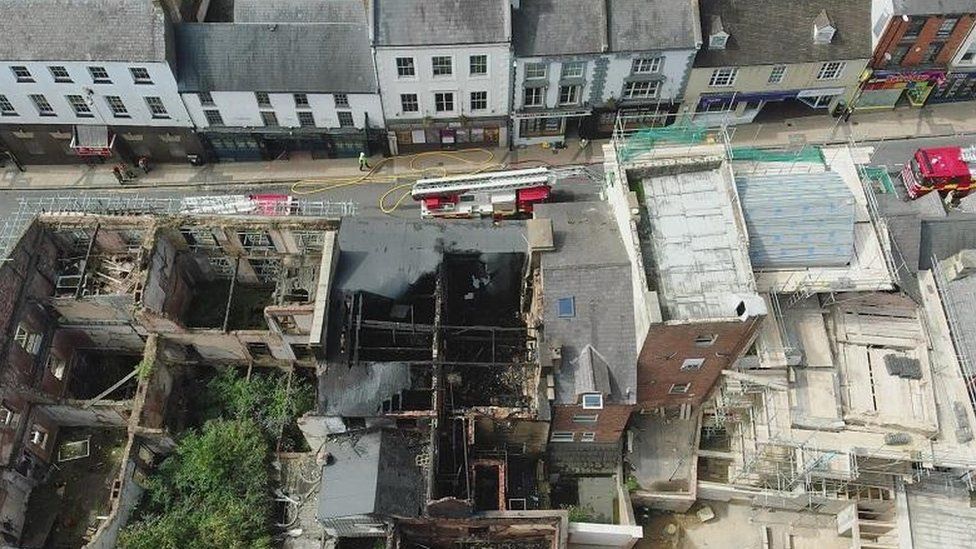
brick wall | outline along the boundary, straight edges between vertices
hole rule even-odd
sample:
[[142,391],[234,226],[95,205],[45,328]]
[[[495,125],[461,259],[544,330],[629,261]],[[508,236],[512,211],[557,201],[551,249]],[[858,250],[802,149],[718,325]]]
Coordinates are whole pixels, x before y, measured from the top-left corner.
[[[574,432],[575,440],[579,442],[581,433],[591,432],[596,434],[594,442],[599,443],[611,443],[619,440],[625,428],[634,407],[629,405],[621,405],[607,404],[601,409],[586,409],[578,405],[554,405],[551,426],[551,432]],[[574,418],[589,417],[594,415],[598,417],[596,422],[584,422],[574,421]]]
[[[974,25],[974,14],[959,16],[959,20],[950,36],[946,38],[937,38],[938,30],[946,17],[941,15],[929,17],[921,29],[917,38],[909,43],[903,42],[903,37],[911,25],[911,21],[905,21],[900,17],[894,17],[889,22],[876,47],[870,65],[877,69],[910,68],[922,65],[930,44],[934,42],[945,44],[932,63],[926,66],[947,66]],[[899,46],[910,46],[900,64],[898,59],[894,59],[890,62],[886,59],[887,55],[895,56]]]
[[[652,325],[638,360],[638,406],[647,409],[677,406],[683,404],[699,405],[709,394],[722,371],[738,358],[750,342],[762,317],[739,321],[667,325],[663,324]],[[688,359],[704,359],[703,363],[697,368],[681,369]],[[690,384],[687,393],[672,393],[672,386]],[[711,345],[695,341],[699,338],[715,338]]]

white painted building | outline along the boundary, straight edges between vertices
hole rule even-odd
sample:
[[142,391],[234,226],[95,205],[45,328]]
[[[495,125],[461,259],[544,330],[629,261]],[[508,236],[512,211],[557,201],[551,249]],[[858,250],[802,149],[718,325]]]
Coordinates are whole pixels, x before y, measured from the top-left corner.
[[238,0],[235,4],[235,23],[178,24],[176,30],[180,60],[179,84],[184,103],[212,154],[224,160],[276,159],[295,153],[310,154],[313,158],[358,156],[361,151],[380,150],[385,146],[384,120],[368,38],[365,7],[359,0],[276,1]]
[[681,100],[692,61],[701,41],[696,1],[570,0],[556,3],[543,0],[520,0],[513,12],[513,41],[515,56],[513,125],[516,145],[563,141],[568,138],[607,135],[612,131],[618,112],[628,113],[633,124],[665,124],[668,115]]
[[371,0],[370,29],[383,106],[391,147],[396,152],[457,147],[506,145],[511,83],[511,59],[510,44],[511,22],[509,0],[460,0],[453,2],[430,2],[423,0]]
[[53,1],[12,0],[4,3],[0,26],[0,139],[23,164],[75,162],[85,155],[106,156],[117,154],[131,162],[144,155],[159,161],[179,161],[200,150],[192,129],[193,123],[180,98],[173,66],[170,26],[163,9],[156,3],[106,0],[67,4]]

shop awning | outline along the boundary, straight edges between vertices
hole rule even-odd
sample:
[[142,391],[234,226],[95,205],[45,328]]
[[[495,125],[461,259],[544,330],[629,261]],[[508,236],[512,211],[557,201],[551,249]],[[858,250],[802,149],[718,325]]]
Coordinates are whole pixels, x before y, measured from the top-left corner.
[[70,146],[79,156],[111,156],[112,149],[114,145],[115,135],[105,126],[74,126]]

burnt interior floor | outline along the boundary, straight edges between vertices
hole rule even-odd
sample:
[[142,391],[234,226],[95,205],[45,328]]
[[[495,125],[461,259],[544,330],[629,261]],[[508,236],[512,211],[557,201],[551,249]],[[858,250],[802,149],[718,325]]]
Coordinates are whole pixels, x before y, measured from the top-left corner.
[[[75,365],[72,369],[68,385],[68,397],[85,400],[94,398],[110,388],[133,371],[142,359],[142,355],[137,355],[103,352],[86,352]],[[132,377],[105,397],[115,400],[124,400],[134,397],[138,384],[137,377]]]

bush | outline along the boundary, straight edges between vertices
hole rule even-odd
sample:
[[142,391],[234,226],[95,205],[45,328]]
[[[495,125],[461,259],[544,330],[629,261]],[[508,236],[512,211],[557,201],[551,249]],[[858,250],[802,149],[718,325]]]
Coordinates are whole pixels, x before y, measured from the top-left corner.
[[140,511],[140,519],[124,529],[120,537],[120,546],[131,549],[236,548],[271,548],[270,481],[268,466],[271,449],[259,425],[251,420],[213,420],[206,423],[200,431],[191,431],[181,441],[174,454],[164,461],[157,472],[148,478],[147,492]]

